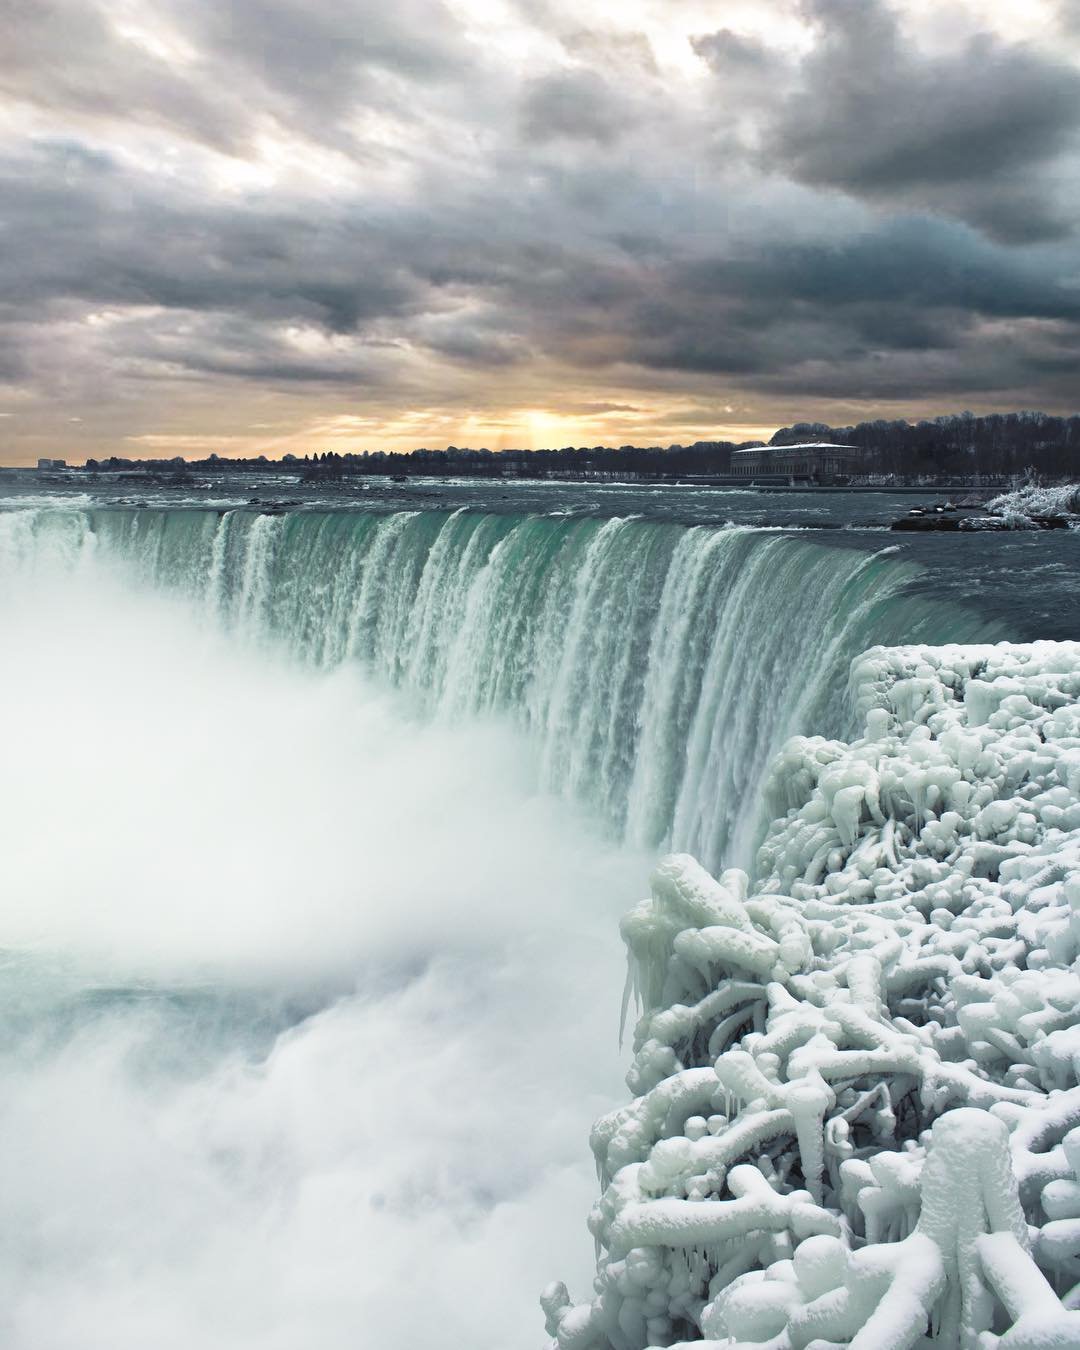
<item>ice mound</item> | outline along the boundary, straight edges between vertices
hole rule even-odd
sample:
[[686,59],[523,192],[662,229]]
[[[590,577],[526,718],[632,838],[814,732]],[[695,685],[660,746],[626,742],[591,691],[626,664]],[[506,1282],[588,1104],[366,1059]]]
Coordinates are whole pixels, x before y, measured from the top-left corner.
[[715,880],[687,855],[667,857],[655,871],[651,895],[622,922],[630,960],[628,994],[639,1006],[629,1104],[597,1122],[591,1137],[603,1191],[589,1219],[599,1254],[594,1300],[574,1306],[563,1285],[551,1285],[541,1300],[557,1350],[628,1350],[686,1344],[778,1350],[904,1350],[931,1346],[970,1350],[1077,1350],[1080,1339],[1080,642],[1018,646],[873,648],[853,663],[850,689],[866,733],[851,744],[811,736],[787,744],[769,786],[775,820],[759,855],[759,884],[734,870]]
[[1031,486],[998,496],[987,503],[986,510],[990,515],[1013,523],[1020,529],[1036,520],[1069,520],[1080,517],[1080,485],[1071,484],[1047,487]]

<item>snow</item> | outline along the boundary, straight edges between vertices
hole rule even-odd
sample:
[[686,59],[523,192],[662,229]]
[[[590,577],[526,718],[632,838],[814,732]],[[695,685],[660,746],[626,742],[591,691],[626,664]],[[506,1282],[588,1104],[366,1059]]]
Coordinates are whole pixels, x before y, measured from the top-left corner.
[[873,649],[852,663],[850,696],[866,731],[852,743],[805,736],[787,743],[768,785],[774,822],[759,853],[756,884],[734,869],[715,879],[686,854],[665,858],[656,869],[650,894],[621,924],[629,958],[627,995],[638,1007],[629,1103],[596,1123],[591,1137],[602,1189],[589,1220],[599,1251],[594,1299],[575,1304],[561,1284],[542,1296],[551,1346],[563,1350],[627,1350],[671,1346],[878,1350],[1078,1350],[1080,1338],[1080,643]]
[[842,450],[855,453],[859,452],[859,447],[839,443],[821,442],[801,442],[788,445],[764,445],[733,451],[733,456],[759,454],[765,451],[773,453],[796,453],[809,450]]

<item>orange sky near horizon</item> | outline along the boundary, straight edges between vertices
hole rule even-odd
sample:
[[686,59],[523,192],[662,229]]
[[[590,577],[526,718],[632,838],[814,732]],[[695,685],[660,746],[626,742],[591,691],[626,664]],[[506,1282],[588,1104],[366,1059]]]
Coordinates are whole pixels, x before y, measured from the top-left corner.
[[[200,416],[180,404],[145,427],[126,433],[114,424],[115,408],[88,409],[85,416],[56,412],[0,412],[0,466],[32,467],[40,457],[61,458],[72,464],[115,456],[126,459],[200,459],[211,455],[240,459],[265,455],[274,461],[288,454],[391,452],[456,447],[531,450],[569,446],[688,445],[698,441],[767,441],[780,427],[810,420],[840,427],[878,418],[912,420],[963,411],[967,403],[926,408],[903,403],[855,405],[848,403],[779,408],[772,417],[740,418],[741,409],[717,406],[714,417],[700,400],[622,403],[617,390],[606,407],[599,403],[567,413],[539,406],[482,409],[426,408],[390,416],[343,411],[297,415],[296,409],[267,408],[265,395],[249,421],[235,405],[225,414]],[[977,413],[1015,411],[1017,404],[979,402],[971,409]],[[1076,409],[1050,406],[1043,411],[1068,414]]]

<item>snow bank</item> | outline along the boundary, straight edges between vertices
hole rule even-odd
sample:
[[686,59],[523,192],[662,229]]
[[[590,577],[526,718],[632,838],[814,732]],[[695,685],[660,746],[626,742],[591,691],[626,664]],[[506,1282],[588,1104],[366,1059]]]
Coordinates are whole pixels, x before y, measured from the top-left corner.
[[853,663],[851,693],[866,733],[851,744],[814,737],[790,741],[775,766],[769,793],[776,819],[759,854],[759,884],[734,870],[715,880],[687,855],[668,857],[655,871],[651,895],[622,922],[630,960],[628,992],[640,1009],[629,1081],[635,1100],[596,1123],[591,1137],[603,1191],[589,1220],[600,1254],[593,1302],[574,1305],[562,1284],[542,1295],[551,1345],[559,1350],[628,1350],[683,1344],[797,1350],[900,1350],[928,1346],[975,1350],[1064,1350],[1080,1342],[1080,642],[1024,646],[874,648]]

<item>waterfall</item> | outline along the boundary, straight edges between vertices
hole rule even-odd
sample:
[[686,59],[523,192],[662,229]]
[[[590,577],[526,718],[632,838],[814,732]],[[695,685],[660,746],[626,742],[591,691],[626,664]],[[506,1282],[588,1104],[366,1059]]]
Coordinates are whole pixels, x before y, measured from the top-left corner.
[[251,641],[281,644],[297,658],[324,667],[355,661],[376,678],[410,693],[429,716],[455,719],[491,713],[511,718],[527,733],[536,749],[541,783],[588,807],[612,834],[644,847],[686,849],[711,867],[749,863],[762,829],[759,801],[768,763],[787,737],[800,732],[850,733],[845,697],[847,668],[852,656],[876,643],[986,640],[1000,635],[987,620],[915,592],[919,569],[884,551],[828,545],[793,534],[744,528],[690,527],[632,517],[607,519],[422,511],[393,513],[301,510],[268,515],[248,510],[82,508],[9,513],[0,519],[0,558],[46,541],[73,559],[82,547],[133,569],[145,581],[183,590],[214,619]]

